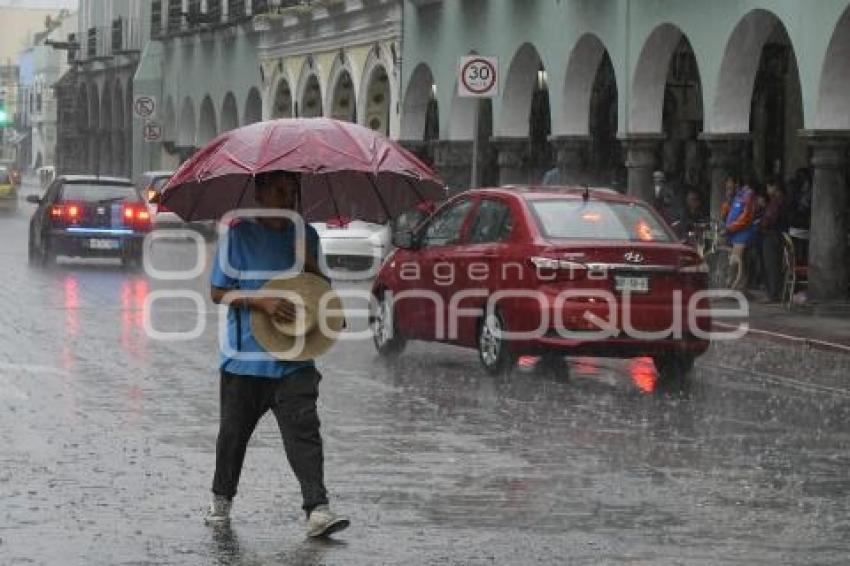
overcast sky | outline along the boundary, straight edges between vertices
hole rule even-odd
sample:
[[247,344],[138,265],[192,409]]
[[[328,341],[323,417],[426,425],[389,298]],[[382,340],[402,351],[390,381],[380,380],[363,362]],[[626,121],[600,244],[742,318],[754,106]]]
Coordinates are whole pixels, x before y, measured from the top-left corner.
[[0,7],[7,6],[34,8],[76,8],[78,5],[78,0],[0,0]]

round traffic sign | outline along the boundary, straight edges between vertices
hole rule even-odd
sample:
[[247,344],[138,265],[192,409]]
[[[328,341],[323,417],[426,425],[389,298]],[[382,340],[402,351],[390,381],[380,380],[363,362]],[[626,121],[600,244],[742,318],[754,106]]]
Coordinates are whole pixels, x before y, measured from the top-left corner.
[[484,94],[488,93],[495,87],[497,78],[497,72],[495,67],[489,60],[482,58],[474,58],[467,61],[464,65],[461,71],[461,78],[464,88],[474,94]]
[[156,102],[154,98],[149,96],[138,96],[134,102],[134,113],[141,118],[150,118],[155,114],[156,108]]

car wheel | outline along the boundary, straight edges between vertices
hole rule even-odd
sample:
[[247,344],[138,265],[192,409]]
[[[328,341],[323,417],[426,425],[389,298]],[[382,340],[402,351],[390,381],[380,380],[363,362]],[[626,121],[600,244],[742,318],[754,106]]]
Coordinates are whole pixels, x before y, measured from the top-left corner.
[[53,249],[50,238],[44,238],[42,248],[39,254],[39,260],[42,267],[51,267],[55,265],[57,256]]
[[502,317],[497,311],[489,314],[480,323],[477,342],[479,357],[486,371],[492,375],[498,375],[510,372],[515,364],[515,357],[509,350],[508,345],[502,335],[506,328]]
[[659,382],[669,383],[684,380],[693,368],[695,360],[694,356],[690,354],[677,352],[659,355],[654,358]]
[[406,340],[398,333],[395,321],[393,306],[383,293],[378,298],[370,322],[374,344],[379,355],[384,358],[391,359],[398,357],[403,351],[406,345]]
[[28,265],[35,267],[40,267],[41,265],[40,257],[34,245],[32,230],[31,229],[29,233],[28,244]]

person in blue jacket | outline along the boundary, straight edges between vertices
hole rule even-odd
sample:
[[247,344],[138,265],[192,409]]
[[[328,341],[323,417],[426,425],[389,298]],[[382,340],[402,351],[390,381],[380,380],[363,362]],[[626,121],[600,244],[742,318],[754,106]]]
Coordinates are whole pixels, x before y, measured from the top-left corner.
[[748,272],[745,259],[745,252],[753,240],[757,229],[754,223],[756,204],[756,198],[755,193],[748,183],[741,183],[741,177],[733,173],[727,176],[726,187],[727,199],[721,209],[721,217],[723,221],[728,241],[732,248],[730,256],[730,288],[739,291],[746,291],[748,282]]

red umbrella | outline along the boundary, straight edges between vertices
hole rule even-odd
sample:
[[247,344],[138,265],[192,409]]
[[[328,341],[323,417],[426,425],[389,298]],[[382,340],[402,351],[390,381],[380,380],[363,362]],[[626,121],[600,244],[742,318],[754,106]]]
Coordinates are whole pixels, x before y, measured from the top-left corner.
[[445,187],[432,170],[404,148],[373,131],[358,125],[324,118],[311,119],[284,119],[257,123],[224,133],[197,152],[177,170],[162,193],[161,204],[187,221],[219,219],[230,210],[255,207],[253,177],[259,173],[283,170],[302,174],[302,214],[308,222],[346,217],[381,223],[394,218],[414,206],[441,201],[446,197]]

